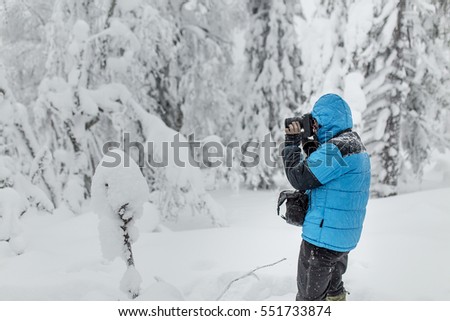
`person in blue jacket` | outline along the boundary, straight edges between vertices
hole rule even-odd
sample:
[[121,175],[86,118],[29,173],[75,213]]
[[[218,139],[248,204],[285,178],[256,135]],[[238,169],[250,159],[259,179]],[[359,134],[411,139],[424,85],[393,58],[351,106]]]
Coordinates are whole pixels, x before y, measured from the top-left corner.
[[369,197],[370,177],[370,159],[358,134],[352,130],[353,125],[351,111],[348,105],[339,95],[328,94],[321,97],[315,104],[311,114],[314,122],[313,131],[317,138],[318,148],[304,157],[300,148],[301,143],[300,124],[296,121],[285,130],[286,136],[283,158],[287,178],[295,189],[305,191],[309,194],[309,207],[303,225],[302,242],[299,256],[297,280],[298,290],[296,300],[346,300],[346,292],[342,278],[347,268],[348,253],[357,246],[361,234]]

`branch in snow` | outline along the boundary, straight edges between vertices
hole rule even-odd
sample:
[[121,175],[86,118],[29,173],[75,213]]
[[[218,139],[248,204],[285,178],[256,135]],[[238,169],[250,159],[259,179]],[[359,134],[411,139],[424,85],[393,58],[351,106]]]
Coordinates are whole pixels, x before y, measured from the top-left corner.
[[257,276],[253,273],[256,272],[258,270],[269,267],[273,266],[286,260],[288,259],[284,258],[271,264],[263,265],[265,266],[258,267],[239,277],[231,281],[223,291],[217,298],[216,301],[220,301],[233,284],[234,283],[240,280],[250,276]]

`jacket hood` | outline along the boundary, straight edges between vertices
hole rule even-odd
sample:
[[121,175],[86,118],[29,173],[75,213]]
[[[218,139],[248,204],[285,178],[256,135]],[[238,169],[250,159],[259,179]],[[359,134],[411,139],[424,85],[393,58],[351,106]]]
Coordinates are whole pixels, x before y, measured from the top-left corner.
[[339,95],[333,94],[326,94],[319,99],[315,104],[312,111],[312,116],[317,120],[319,127],[317,134],[319,142],[323,143],[335,136],[339,133],[347,129],[351,129],[353,126],[352,116],[351,111],[348,105]]

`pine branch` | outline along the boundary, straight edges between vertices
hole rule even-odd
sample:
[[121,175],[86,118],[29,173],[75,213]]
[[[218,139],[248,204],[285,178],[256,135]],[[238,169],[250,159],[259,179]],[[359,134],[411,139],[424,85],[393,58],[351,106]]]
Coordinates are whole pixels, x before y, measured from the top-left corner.
[[231,281],[218,297],[216,300],[216,301],[220,301],[233,284],[234,283],[240,280],[253,275],[255,276],[254,272],[261,269],[273,266],[286,260],[288,259],[284,258],[274,263],[273,263],[258,267],[239,277]]
[[100,121],[100,116],[98,113],[97,115],[85,123],[85,130],[87,131],[91,129],[94,125]]
[[66,120],[65,122],[64,120],[64,127],[69,138],[72,144],[74,152],[77,153],[81,152],[81,146],[74,134],[72,130],[73,124],[74,123],[70,120]]

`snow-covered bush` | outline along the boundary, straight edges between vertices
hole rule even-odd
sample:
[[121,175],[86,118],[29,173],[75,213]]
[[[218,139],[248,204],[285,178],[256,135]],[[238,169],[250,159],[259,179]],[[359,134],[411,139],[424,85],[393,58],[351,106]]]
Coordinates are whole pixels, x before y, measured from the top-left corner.
[[56,196],[56,192],[53,188],[54,184],[54,180],[52,174],[48,169],[51,162],[51,155],[46,147],[40,147],[37,141],[35,132],[28,120],[29,116],[27,109],[16,101],[8,84],[5,71],[0,64],[0,188],[5,187],[13,187],[23,197],[29,201],[29,205],[38,209],[48,212],[52,212],[54,208],[54,203]]
[[138,231],[134,225],[136,220],[142,216],[144,202],[148,201],[149,193],[148,186],[144,177],[143,177],[137,164],[120,150],[116,149],[110,152],[120,156],[120,164],[111,165],[115,158],[106,154],[96,169],[92,184],[92,206],[94,211],[98,214],[100,219],[99,226],[100,237],[102,252],[105,258],[109,260],[119,257],[123,259],[127,266],[127,270],[121,282],[121,289],[126,292],[134,299],[139,295],[141,278],[135,267],[132,249],[132,244],[138,239]]
[[26,210],[28,206],[27,202],[21,197],[17,191],[9,187],[4,188],[0,188],[0,241],[7,241],[14,252],[18,255],[22,254],[24,252],[26,244],[25,240],[22,234],[22,229],[19,218]]
[[[111,2],[102,27],[95,23],[96,18],[89,14],[89,10],[100,9],[91,3],[84,3],[86,11],[80,9],[76,1],[68,0],[55,5],[55,11],[49,24],[49,53],[47,77],[41,82],[38,98],[34,108],[38,130],[46,134],[46,138],[52,147],[54,163],[53,173],[56,178],[57,203],[64,203],[75,213],[81,212],[84,201],[89,198],[92,174],[102,155],[101,147],[108,141],[121,141],[125,132],[143,144],[151,141],[155,146],[172,142],[178,133],[170,128],[156,115],[150,114],[149,110],[154,111],[144,99],[145,105],[138,102],[143,86],[139,82],[143,74],[156,76],[147,72],[148,68],[160,68],[156,60],[148,65],[150,57],[156,57],[158,53],[144,51],[154,49],[154,37],[161,39],[161,33],[148,33],[143,25],[147,16],[160,21],[164,20],[152,6],[139,2],[126,5],[122,2]],[[205,213],[215,225],[224,225],[219,208],[205,191],[198,170],[189,166],[181,168],[169,164],[167,168],[143,168],[142,172],[149,182],[153,194],[152,200],[166,219],[175,219],[182,216]],[[189,156],[187,152],[181,156],[186,164]],[[160,151],[156,151],[156,157],[163,157]],[[142,33],[146,33],[150,38],[146,39]]]
[[[98,105],[106,112],[111,114],[111,118],[119,118],[123,127],[132,124],[140,129],[133,138],[145,146],[148,157],[153,161],[160,164],[166,162],[165,166],[153,166],[151,162],[142,169],[147,179],[152,182],[150,200],[157,205],[163,219],[175,222],[180,218],[187,218],[191,216],[201,215],[207,218],[213,226],[225,226],[226,222],[223,208],[216,203],[206,191],[199,168],[192,165],[188,148],[179,148],[176,156],[174,147],[164,150],[163,146],[172,146],[176,141],[187,144],[188,140],[182,135],[165,125],[160,118],[147,112],[142,106],[135,101],[125,86],[118,84],[109,84],[91,92],[91,96]],[[176,161],[183,163],[181,167]]]

